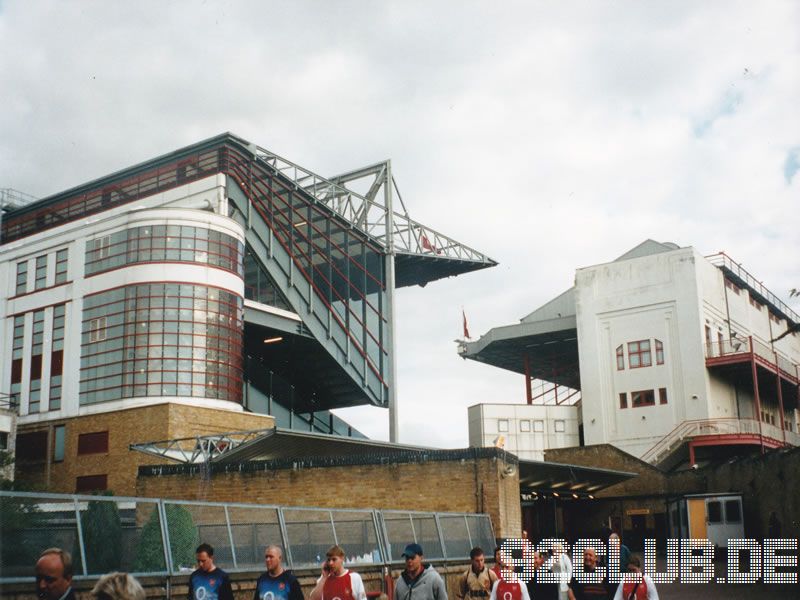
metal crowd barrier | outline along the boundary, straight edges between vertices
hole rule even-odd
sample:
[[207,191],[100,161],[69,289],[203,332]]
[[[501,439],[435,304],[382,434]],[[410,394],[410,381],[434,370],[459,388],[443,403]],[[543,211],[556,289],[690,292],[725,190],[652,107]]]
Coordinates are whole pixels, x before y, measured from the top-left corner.
[[496,543],[489,515],[482,514],[448,513],[358,509],[337,509],[105,496],[53,494],[0,491],[0,583],[30,582],[35,562],[43,549],[56,546],[72,552],[76,578],[91,578],[116,570],[142,575],[178,575],[195,569],[195,548],[203,541],[215,547],[215,562],[229,572],[264,570],[263,550],[269,543],[283,547],[284,561],[288,568],[299,569],[318,566],[333,543],[344,547],[349,565],[389,565],[403,561],[401,554],[406,544],[414,542],[422,545],[427,560],[468,562],[470,548],[480,545],[489,553]]

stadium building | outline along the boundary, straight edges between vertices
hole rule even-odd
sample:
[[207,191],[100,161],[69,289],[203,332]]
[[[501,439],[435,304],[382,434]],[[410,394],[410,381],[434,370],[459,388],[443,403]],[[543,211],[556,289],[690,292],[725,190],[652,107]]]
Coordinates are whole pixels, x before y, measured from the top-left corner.
[[493,328],[478,340],[459,343],[460,356],[519,373],[525,378],[525,404],[477,405],[470,408],[470,444],[478,447],[500,443],[521,458],[541,460],[548,449],[608,444],[666,470],[767,450],[800,445],[798,401],[800,397],[800,316],[725,253],[705,257],[695,249],[647,240],[613,261],[576,270],[574,286],[514,324]]
[[362,404],[388,408],[392,441],[397,439],[394,333],[394,294],[397,287],[417,285],[495,265],[493,260],[409,218],[388,161],[333,177],[322,177],[236,136],[225,133],[38,201],[19,201],[19,196],[4,195],[0,244],[0,330],[5,350],[0,361],[0,394],[15,407],[17,473],[24,481],[53,491],[78,492],[112,489],[119,495],[134,492],[137,466],[163,461],[165,453],[154,456],[129,451],[131,444],[153,450],[152,442],[196,437],[195,451],[208,458],[272,428],[364,437],[329,411]]

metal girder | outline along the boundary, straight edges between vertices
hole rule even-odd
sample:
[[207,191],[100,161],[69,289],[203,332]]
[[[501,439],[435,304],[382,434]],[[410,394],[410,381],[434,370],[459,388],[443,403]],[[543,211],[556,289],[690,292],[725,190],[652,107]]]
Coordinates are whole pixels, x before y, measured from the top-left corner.
[[255,430],[230,432],[168,440],[131,444],[128,449],[184,463],[200,463],[209,462],[214,458],[226,453],[239,446],[265,434],[272,429],[260,429]]
[[[395,252],[414,255],[474,262],[479,264],[494,265],[495,261],[483,254],[433,229],[411,219],[406,209],[395,180],[391,175],[390,160],[331,177],[326,178],[251,143],[250,148],[257,157],[266,162],[320,202],[372,237],[387,250],[391,247],[390,236]],[[383,190],[390,183],[403,211],[393,209],[390,217]]]

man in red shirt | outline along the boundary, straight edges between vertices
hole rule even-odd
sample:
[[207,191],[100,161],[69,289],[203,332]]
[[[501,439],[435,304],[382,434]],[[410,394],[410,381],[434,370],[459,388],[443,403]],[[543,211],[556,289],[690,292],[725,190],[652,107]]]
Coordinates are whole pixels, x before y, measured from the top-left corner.
[[345,553],[341,547],[334,545],[327,551],[322,573],[315,587],[310,593],[309,600],[366,600],[366,592],[360,575],[344,568]]

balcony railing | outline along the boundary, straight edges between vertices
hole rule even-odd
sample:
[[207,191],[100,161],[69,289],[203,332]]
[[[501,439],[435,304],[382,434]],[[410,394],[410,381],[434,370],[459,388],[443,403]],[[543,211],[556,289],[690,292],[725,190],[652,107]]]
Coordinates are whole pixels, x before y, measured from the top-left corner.
[[800,316],[789,307],[759,281],[757,280],[739,264],[734,261],[723,252],[705,257],[712,264],[730,273],[737,278],[749,288],[768,302],[786,318],[795,323],[800,323]]
[[793,362],[764,343],[750,337],[746,338],[735,337],[730,339],[707,343],[705,347],[705,355],[708,360],[723,357],[731,357],[739,355],[743,358],[752,353],[766,363],[776,369],[796,382],[800,381],[800,366]]
[[[754,419],[720,418],[716,419],[689,420],[683,422],[663,438],[644,454],[641,459],[652,464],[656,464],[660,462],[675,450],[685,441],[695,437],[710,435],[760,435],[764,438],[769,438],[782,444],[784,436],[780,428],[763,422],[759,425],[759,421]],[[800,445],[800,435],[792,431],[785,431],[786,443],[795,446]]]

